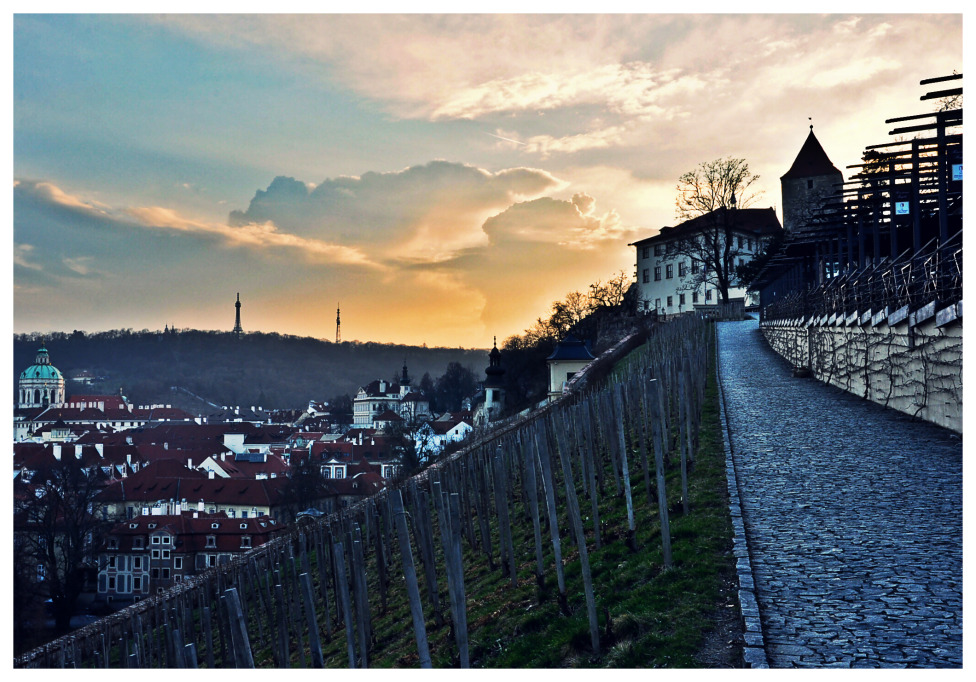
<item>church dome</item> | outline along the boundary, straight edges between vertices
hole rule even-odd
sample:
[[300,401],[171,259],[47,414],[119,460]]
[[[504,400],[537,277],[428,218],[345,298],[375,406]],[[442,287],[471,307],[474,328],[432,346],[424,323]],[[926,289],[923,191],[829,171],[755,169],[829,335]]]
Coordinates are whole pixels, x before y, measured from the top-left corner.
[[51,364],[48,352],[43,342],[36,355],[34,364],[21,372],[19,379],[19,397],[18,406],[22,408],[37,407],[42,407],[52,403],[56,404],[63,401],[65,381],[63,376],[59,370]]
[[60,371],[51,364],[48,352],[42,341],[42,345],[35,358],[35,363],[23,371],[20,376],[21,379],[59,380],[63,381],[63,377]]

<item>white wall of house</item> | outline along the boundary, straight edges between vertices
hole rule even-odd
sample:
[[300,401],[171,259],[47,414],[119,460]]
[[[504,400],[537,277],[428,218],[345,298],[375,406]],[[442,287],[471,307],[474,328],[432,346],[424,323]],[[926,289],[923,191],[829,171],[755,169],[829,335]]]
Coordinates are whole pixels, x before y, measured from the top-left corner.
[[[673,314],[692,311],[696,305],[716,305],[721,303],[721,294],[713,282],[703,281],[699,269],[701,265],[688,255],[680,255],[668,247],[668,243],[663,241],[656,244],[636,245],[636,273],[639,295],[638,307],[641,312],[655,311],[661,314]],[[736,264],[750,262],[759,249],[759,241],[753,234],[739,234],[734,237],[741,242],[741,255],[736,257]],[[732,287],[729,291],[729,298],[745,298],[747,289],[741,287]]]

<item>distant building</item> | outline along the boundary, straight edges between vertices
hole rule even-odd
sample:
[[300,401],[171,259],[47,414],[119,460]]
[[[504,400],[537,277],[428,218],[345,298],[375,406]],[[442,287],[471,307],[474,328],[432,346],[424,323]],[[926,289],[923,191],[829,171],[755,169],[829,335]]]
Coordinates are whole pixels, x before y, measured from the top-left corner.
[[226,564],[232,559],[266,543],[281,531],[281,527],[275,520],[265,516],[250,518],[230,518],[224,513],[207,513],[202,509],[171,514],[143,514],[114,525],[108,532],[99,552],[97,598],[107,602],[128,602],[137,601],[163,591],[206,569]]
[[560,397],[565,391],[569,383],[576,374],[592,361],[594,357],[584,342],[570,334],[557,344],[553,352],[547,359],[550,376],[548,397],[551,402]]
[[34,364],[23,371],[20,375],[18,387],[18,408],[22,409],[39,408],[60,404],[65,399],[65,381],[61,372],[51,364],[49,354],[43,341],[36,355]]
[[360,388],[353,402],[354,427],[365,428],[374,428],[374,420],[389,410],[408,422],[431,417],[428,399],[421,393],[412,390],[406,364],[404,364],[399,383],[375,380]]
[[490,422],[499,419],[505,408],[505,390],[502,378],[506,371],[501,365],[501,354],[497,347],[497,338],[493,342],[493,347],[489,354],[489,365],[485,370],[486,377],[483,383],[483,388],[470,402],[470,409],[472,413],[474,426],[483,427]]

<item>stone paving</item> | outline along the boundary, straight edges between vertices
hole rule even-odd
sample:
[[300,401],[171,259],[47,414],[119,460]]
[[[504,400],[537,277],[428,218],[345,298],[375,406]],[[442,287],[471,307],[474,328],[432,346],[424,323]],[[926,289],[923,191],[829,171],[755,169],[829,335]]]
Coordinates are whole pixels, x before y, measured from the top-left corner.
[[957,435],[881,407],[811,379],[792,377],[790,366],[767,346],[755,321],[718,324],[720,373],[734,467],[762,627],[762,639],[770,668],[856,668],[961,667],[962,658],[962,442]]

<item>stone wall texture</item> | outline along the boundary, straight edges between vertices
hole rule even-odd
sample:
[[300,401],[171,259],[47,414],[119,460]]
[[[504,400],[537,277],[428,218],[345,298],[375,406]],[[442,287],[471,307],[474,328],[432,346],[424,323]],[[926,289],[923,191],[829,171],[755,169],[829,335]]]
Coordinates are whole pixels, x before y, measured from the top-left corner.
[[960,303],[938,311],[932,305],[911,314],[905,309],[833,318],[762,321],[760,328],[769,345],[798,371],[808,371],[814,378],[879,404],[962,433],[962,355],[963,343]]

